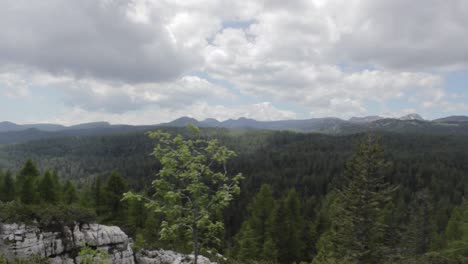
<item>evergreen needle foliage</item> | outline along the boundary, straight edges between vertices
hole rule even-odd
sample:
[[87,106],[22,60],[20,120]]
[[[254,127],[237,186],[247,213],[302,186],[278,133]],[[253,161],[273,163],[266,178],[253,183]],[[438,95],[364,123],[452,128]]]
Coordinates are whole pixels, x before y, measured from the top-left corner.
[[385,182],[385,172],[391,165],[384,159],[382,149],[375,141],[373,136],[369,135],[360,145],[353,157],[348,161],[346,172],[348,183],[339,191],[330,213],[331,223],[330,229],[321,238],[318,245],[319,252],[313,263],[328,263],[335,261],[346,263],[384,263],[389,256],[385,236],[388,231],[388,226],[382,219],[383,208],[391,201],[393,192],[397,189]]

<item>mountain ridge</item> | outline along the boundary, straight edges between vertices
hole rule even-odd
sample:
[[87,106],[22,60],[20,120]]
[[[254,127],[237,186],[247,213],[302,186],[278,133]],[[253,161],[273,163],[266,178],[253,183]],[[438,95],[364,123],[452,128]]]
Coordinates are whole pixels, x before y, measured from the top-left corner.
[[111,124],[105,121],[84,123],[68,126],[57,124],[42,123],[34,124],[17,124],[13,122],[7,121],[0,122],[0,132],[6,132],[25,131],[31,129],[47,132],[58,132],[74,130],[78,130],[109,129],[121,127],[130,127],[134,128],[172,126],[177,127],[185,126],[189,123],[202,127],[246,128],[258,129],[281,130],[297,130],[304,131],[313,130],[321,127],[341,125],[360,125],[374,123],[382,120],[421,121],[439,123],[447,123],[468,122],[468,116],[461,115],[453,116],[449,116],[432,120],[425,120],[418,114],[413,113],[397,118],[391,118],[379,116],[374,116],[352,117],[347,120],[335,117],[327,117],[303,119],[290,119],[267,121],[256,120],[251,118],[243,117],[236,119],[229,119],[222,121],[212,118],[201,120],[186,116],[183,116],[168,122],[152,125],[139,125]]
[[290,120],[262,121],[243,117],[221,121],[211,118],[200,121],[190,117],[181,117],[170,122],[153,125],[137,125],[111,124],[107,122],[96,122],[67,126],[52,124],[21,125],[6,121],[0,123],[0,144],[11,144],[40,139],[76,136],[106,135],[158,129],[164,127],[184,127],[189,123],[204,128],[219,128],[249,130],[279,130],[306,133],[320,133],[334,135],[352,134],[373,131],[405,133],[444,134],[468,134],[468,116],[453,116],[432,120],[425,120],[417,114],[412,114],[399,118],[385,118],[377,116],[361,117],[355,117],[348,120],[332,117]]

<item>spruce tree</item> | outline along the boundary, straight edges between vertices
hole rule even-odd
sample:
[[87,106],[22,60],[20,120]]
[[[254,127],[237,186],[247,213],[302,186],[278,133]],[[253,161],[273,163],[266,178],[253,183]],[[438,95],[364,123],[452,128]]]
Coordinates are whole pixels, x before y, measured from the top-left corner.
[[97,216],[101,215],[103,204],[103,199],[101,181],[101,176],[96,176],[94,179],[93,186],[92,184],[91,191],[92,199],[94,203],[93,203],[95,210]]
[[244,222],[240,231],[237,237],[238,249],[238,258],[241,260],[274,260],[276,256],[276,250],[272,235],[273,223],[273,215],[275,206],[275,202],[271,188],[269,185],[262,185],[259,192],[256,195],[248,207],[249,216]]
[[[106,206],[105,208],[107,212],[112,219],[117,219],[123,217],[124,204],[121,200],[123,195],[127,190],[127,188],[123,178],[117,172],[113,172],[108,179],[105,188],[104,186],[105,198],[105,202]],[[123,219],[118,219],[121,220]]]
[[288,192],[286,197],[281,201],[275,212],[274,221],[274,229],[273,233],[277,250],[277,254],[278,262],[282,264],[287,264],[298,263],[304,259],[301,259],[304,254],[302,252],[305,246],[302,240],[303,222],[303,217],[301,213],[301,204],[296,191],[293,189]]
[[30,160],[28,160],[17,176],[17,182],[16,184],[19,188],[20,195],[20,199],[24,204],[30,204],[37,203],[39,199],[38,197],[37,190],[36,186],[39,175],[40,177],[39,171],[34,163]]
[[143,201],[142,201],[133,200],[128,202],[128,223],[130,226],[132,233],[135,233],[139,230],[141,230],[145,227],[145,223],[147,219],[148,211]]
[[314,263],[325,263],[329,260],[354,263],[381,263],[385,261],[385,254],[387,246],[383,238],[388,228],[380,216],[380,209],[384,207],[392,197],[395,188],[388,185],[385,181],[385,170],[389,168],[389,163],[385,161],[381,147],[377,144],[372,136],[368,136],[360,145],[356,152],[347,164],[346,171],[347,183],[340,191],[331,211],[332,215],[330,216],[331,224],[329,231],[325,233],[319,242],[320,250]]
[[46,171],[46,172],[43,177],[40,181],[38,186],[38,190],[39,196],[42,202],[48,203],[51,204],[56,204],[58,201],[58,197],[57,182],[56,184],[52,175],[49,171]]
[[[4,174],[3,170],[0,168],[0,190],[3,189],[3,184],[5,175]],[[1,199],[1,192],[0,194],[0,201]]]
[[458,240],[462,239],[463,235],[463,223],[464,225],[463,213],[460,209],[459,207],[455,207],[453,210],[445,231],[445,238],[448,240]]
[[61,197],[63,191],[63,187],[60,181],[60,179],[58,175],[57,171],[53,171],[52,174],[51,174],[54,187],[55,190],[57,195],[57,199],[59,200],[63,197]]
[[40,176],[40,173],[35,163],[31,160],[27,160],[25,164],[21,170],[20,171],[17,177],[17,181],[18,181],[20,186],[22,186],[22,184],[26,179],[27,177],[31,177],[36,178]]
[[75,203],[78,201],[78,196],[77,194],[75,185],[69,180],[68,180],[65,185],[63,189],[63,193],[62,198],[63,196],[63,202],[68,205]]
[[3,201],[11,201],[15,199],[15,195],[16,189],[15,182],[10,171],[7,171],[4,176],[3,178],[3,182],[1,186],[0,193],[0,199]]
[[242,227],[241,232],[237,237],[238,248],[237,257],[238,260],[247,262],[249,261],[258,260],[260,257],[259,251],[262,251],[255,236],[255,230],[251,227],[249,223],[245,222]]
[[405,248],[407,256],[414,255],[421,255],[427,252],[430,248],[432,237],[435,233],[436,227],[434,219],[432,216],[434,215],[434,210],[432,201],[432,197],[428,188],[416,193],[410,206],[410,216],[406,234],[404,238],[403,248]]
[[37,190],[36,185],[36,179],[32,177],[26,177],[23,182],[22,187],[20,191],[20,200],[25,204],[34,204],[38,203],[38,196],[36,190]]

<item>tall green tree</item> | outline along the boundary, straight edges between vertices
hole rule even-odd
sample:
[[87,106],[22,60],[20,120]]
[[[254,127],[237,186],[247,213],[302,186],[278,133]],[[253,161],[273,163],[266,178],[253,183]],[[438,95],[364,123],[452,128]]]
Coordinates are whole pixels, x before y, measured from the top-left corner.
[[5,174],[3,170],[3,169],[0,168],[0,189],[3,183],[3,180],[5,175],[3,174]]
[[287,264],[298,263],[302,261],[304,245],[302,233],[304,229],[304,219],[302,214],[301,203],[295,190],[291,189],[283,200],[279,204],[275,212],[274,221],[274,234],[279,264]]
[[359,146],[356,152],[347,164],[346,173],[348,183],[338,192],[338,196],[331,210],[331,225],[328,231],[323,234],[319,242],[319,248],[318,256],[314,259],[314,263],[326,263],[332,260],[345,263],[381,263],[385,261],[387,246],[383,238],[388,227],[380,216],[380,208],[384,208],[392,198],[395,187],[389,186],[385,180],[385,173],[390,165],[384,158],[382,148],[376,142],[373,136],[369,135]]
[[144,230],[146,222],[148,215],[148,211],[145,205],[144,201],[132,200],[133,201],[129,201],[128,208],[128,223],[130,226],[131,231],[133,234],[140,230]]
[[161,239],[168,240],[176,238],[180,232],[185,234],[193,250],[195,264],[197,264],[200,250],[219,247],[222,243],[221,239],[224,229],[224,224],[221,219],[222,210],[228,205],[235,195],[240,192],[239,182],[243,177],[239,174],[229,178],[226,161],[235,156],[234,152],[223,146],[215,139],[205,139],[201,137],[199,129],[193,126],[189,126],[195,137],[186,139],[180,135],[176,136],[160,131],[150,133],[151,138],[157,140],[157,144],[152,154],[160,161],[162,168],[153,182],[153,186],[156,192],[153,196],[148,198],[143,195],[129,193],[125,194],[125,199],[143,199],[147,200],[147,206],[164,217],[161,227]]
[[37,204],[39,201],[36,185],[36,179],[32,177],[29,176],[24,179],[21,190],[20,191],[20,200],[25,204]]
[[273,240],[273,232],[275,201],[270,185],[263,184],[254,198],[248,207],[249,216],[244,222],[240,231],[236,238],[238,246],[237,251],[238,259],[246,261],[249,260],[257,260],[272,261],[276,259],[276,246]]
[[78,195],[74,183],[69,180],[65,183],[65,185],[63,189],[63,193],[62,198],[64,203],[68,205],[75,203],[78,201]]
[[462,205],[453,209],[450,219],[448,223],[445,231],[443,235],[445,242],[442,248],[437,252],[447,259],[453,260],[458,260],[458,263],[466,263],[468,260],[468,203],[464,202]]
[[16,185],[18,188],[20,199],[23,203],[29,204],[36,203],[39,201],[36,185],[40,175],[39,171],[33,161],[29,159],[19,173],[16,180],[17,180]]
[[20,187],[22,184],[26,179],[26,178],[31,177],[36,178],[40,176],[40,173],[35,163],[31,160],[27,160],[25,164],[21,170],[20,171],[17,177]]
[[414,195],[412,203],[410,205],[410,212],[409,221],[407,225],[407,230],[405,235],[403,244],[407,255],[421,255],[425,253],[429,250],[436,228],[434,217],[434,211],[431,194],[427,188]]
[[59,196],[59,190],[57,190],[58,183],[56,183],[50,171],[46,171],[46,172],[40,181],[38,185],[38,190],[39,196],[42,202],[43,202],[51,204],[55,204],[58,202]]
[[11,201],[15,199],[16,188],[14,179],[10,171],[7,171],[4,176],[2,184],[0,190],[0,199],[3,201]]
[[105,208],[106,212],[110,218],[115,219],[122,218],[125,207],[123,202],[121,201],[124,193],[128,190],[124,181],[124,180],[120,174],[116,172],[113,172],[108,179],[106,184],[104,188],[105,198],[105,204],[106,204]]
[[94,181],[91,188],[91,194],[96,213],[98,216],[101,215],[103,208],[103,204],[102,183],[101,176],[96,176],[94,179]]

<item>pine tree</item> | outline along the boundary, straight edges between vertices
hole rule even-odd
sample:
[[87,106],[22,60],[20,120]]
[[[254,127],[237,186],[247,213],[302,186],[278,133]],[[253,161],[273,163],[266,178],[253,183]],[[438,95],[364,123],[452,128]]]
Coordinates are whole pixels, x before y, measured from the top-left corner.
[[286,197],[281,201],[275,212],[274,221],[274,230],[273,232],[277,250],[278,262],[282,264],[289,264],[302,261],[303,250],[305,246],[302,240],[303,222],[303,217],[301,214],[301,204],[296,191],[293,189],[288,192]]
[[21,187],[20,194],[20,200],[25,204],[34,204],[38,203],[38,196],[36,190],[36,182],[35,178],[31,177],[26,177],[23,182],[22,189]]
[[262,185],[259,191],[253,199],[251,203],[248,207],[249,217],[245,220],[237,237],[238,249],[239,254],[238,258],[241,260],[274,260],[276,256],[276,250],[272,235],[273,221],[273,215],[275,206],[275,202],[271,188],[269,185]]
[[133,200],[128,202],[128,221],[132,233],[136,233],[138,230],[142,230],[145,226],[145,223],[147,219],[148,214],[147,209],[144,202],[142,201]]
[[72,182],[68,180],[65,185],[63,191],[63,196],[62,194],[63,200],[63,202],[68,205],[75,203],[78,201],[78,196],[77,194],[75,185]]
[[16,188],[14,179],[13,178],[10,172],[11,171],[7,171],[4,176],[3,178],[3,182],[1,186],[0,193],[0,199],[3,201],[11,201],[15,199]]
[[251,261],[256,259],[260,257],[259,252],[261,250],[254,234],[254,230],[249,223],[245,222],[242,227],[242,231],[237,238],[238,247],[239,247],[237,255],[238,260],[243,261]]
[[453,210],[445,231],[445,238],[448,240],[458,240],[462,239],[463,235],[463,227],[462,229],[464,219],[463,218],[463,212],[457,207],[456,206]]
[[16,186],[19,186],[20,198],[21,201],[26,204],[30,204],[37,203],[39,199],[38,197],[36,185],[37,183],[37,178],[40,176],[39,171],[34,163],[30,160],[28,160],[23,167],[18,175],[17,180]]
[[62,197],[61,196],[63,192],[63,187],[62,185],[59,177],[57,171],[53,171],[52,174],[51,174],[54,187],[55,192],[56,191],[58,201],[59,199],[60,201]]
[[22,184],[26,179],[27,177],[31,177],[36,178],[40,176],[40,173],[35,164],[32,160],[27,160],[27,161],[24,166],[20,171],[18,175],[17,179],[19,183],[19,186],[22,186]]
[[91,188],[91,193],[94,204],[96,215],[101,215],[103,204],[103,199],[101,182],[101,178],[102,177],[98,176],[96,177],[95,178],[93,184]]
[[330,230],[323,235],[319,242],[320,250],[314,263],[319,263],[329,260],[354,263],[380,263],[384,261],[386,245],[383,238],[389,227],[379,217],[380,208],[384,207],[392,197],[395,188],[385,183],[384,171],[390,166],[383,158],[383,152],[380,146],[376,143],[372,136],[368,136],[366,140],[361,143],[357,151],[347,164],[346,173],[349,183],[341,189],[331,211],[332,215],[330,217],[331,223]]
[[39,196],[42,202],[48,203],[51,204],[56,204],[58,201],[58,190],[56,189],[58,184],[57,183],[56,184],[52,175],[49,171],[46,171],[46,172],[43,177],[40,181],[38,186],[38,190]]
[[432,216],[434,211],[432,203],[432,198],[428,189],[424,189],[416,194],[410,206],[410,218],[407,227],[407,231],[404,238],[404,243],[403,245],[406,250],[406,255],[421,255],[427,252],[430,248],[432,237],[435,232],[436,225]]
[[[124,205],[122,201],[122,196],[127,190],[126,184],[121,176],[117,172],[113,172],[109,178],[104,188],[105,194],[105,201],[107,213],[109,214],[112,219],[116,219],[123,216]],[[118,219],[121,220],[123,219]]]
[[[0,190],[4,189],[3,188],[4,178],[5,176],[3,171],[0,167]],[[2,197],[1,193],[0,192],[0,201]]]

